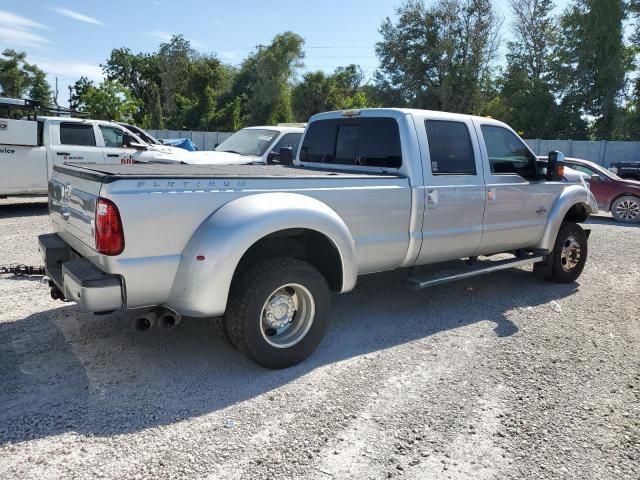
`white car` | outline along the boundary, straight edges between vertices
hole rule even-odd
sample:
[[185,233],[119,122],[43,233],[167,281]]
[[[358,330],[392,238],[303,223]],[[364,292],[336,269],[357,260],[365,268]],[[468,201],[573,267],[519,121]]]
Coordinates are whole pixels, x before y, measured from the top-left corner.
[[248,127],[240,130],[232,135],[216,147],[214,151],[204,151],[190,152],[182,158],[183,163],[194,164],[280,164],[281,148],[290,149],[294,157],[304,131],[304,126],[285,124],[276,126],[264,126]]

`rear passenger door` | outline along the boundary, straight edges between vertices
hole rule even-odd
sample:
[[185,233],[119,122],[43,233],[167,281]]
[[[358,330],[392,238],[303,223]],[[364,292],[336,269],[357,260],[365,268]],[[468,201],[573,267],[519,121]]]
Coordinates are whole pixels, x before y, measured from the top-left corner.
[[473,141],[474,129],[470,119],[451,120],[450,119],[427,119],[416,125],[425,161],[423,161],[423,173],[426,192],[422,247],[418,259],[418,263],[429,263],[473,256],[481,243],[485,205],[484,180],[478,143]]
[[57,129],[54,129],[52,136],[50,148],[50,153],[53,158],[53,164],[70,163],[81,163],[94,164],[103,162],[102,148],[97,146],[95,129],[93,124],[81,122],[60,122]]

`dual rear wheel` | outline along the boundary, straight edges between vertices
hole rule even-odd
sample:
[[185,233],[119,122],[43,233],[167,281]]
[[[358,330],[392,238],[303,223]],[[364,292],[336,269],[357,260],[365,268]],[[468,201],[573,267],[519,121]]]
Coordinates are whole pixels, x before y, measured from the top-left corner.
[[217,319],[219,332],[236,348],[264,367],[275,369],[290,367],[304,360],[318,347],[328,328],[329,323],[330,293],[326,280],[318,270],[306,262],[293,258],[275,258],[261,261],[241,274],[233,284],[226,313],[222,319]]

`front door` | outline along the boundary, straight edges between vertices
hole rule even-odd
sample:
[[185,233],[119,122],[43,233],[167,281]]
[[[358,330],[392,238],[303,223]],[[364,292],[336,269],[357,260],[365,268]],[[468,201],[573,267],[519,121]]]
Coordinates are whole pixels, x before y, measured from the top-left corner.
[[483,237],[479,253],[486,254],[508,251],[535,245],[543,235],[547,222],[547,218],[555,198],[563,186],[560,182],[548,182],[537,178],[537,158],[520,138],[512,131],[500,125],[484,124],[481,120],[477,125],[478,135],[480,139],[485,171],[487,204],[484,219]]
[[103,156],[104,154],[104,162],[108,164],[132,164],[140,155],[139,151],[133,148],[127,147],[124,144],[125,133],[122,129],[106,125],[99,125],[99,129],[104,141]]
[[53,128],[51,141],[50,152],[52,159],[51,164],[76,163],[97,164],[103,162],[103,157],[102,148],[97,146],[95,129],[93,124],[82,122],[63,122],[59,123],[58,128]]
[[480,154],[477,143],[472,141],[473,125],[470,119],[463,119],[454,121],[442,119],[428,119],[416,125],[424,157],[423,170],[425,189],[425,211],[422,231],[423,241],[417,264],[422,264],[474,256],[481,242],[485,199],[484,181]]

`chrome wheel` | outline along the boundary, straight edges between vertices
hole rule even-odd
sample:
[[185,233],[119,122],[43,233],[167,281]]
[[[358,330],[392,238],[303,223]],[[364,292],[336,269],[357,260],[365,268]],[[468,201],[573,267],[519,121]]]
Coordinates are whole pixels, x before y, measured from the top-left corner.
[[577,239],[573,236],[569,236],[565,241],[562,247],[561,254],[560,256],[562,269],[567,272],[569,272],[578,265],[581,257],[581,247]]
[[280,287],[271,294],[263,306],[260,321],[261,333],[266,342],[277,348],[289,348],[302,340],[312,326],[315,314],[315,305],[313,297],[307,288],[299,284],[287,284]]
[[621,220],[630,222],[637,221],[640,217],[640,201],[632,197],[624,197],[617,201],[613,212],[615,217]]

